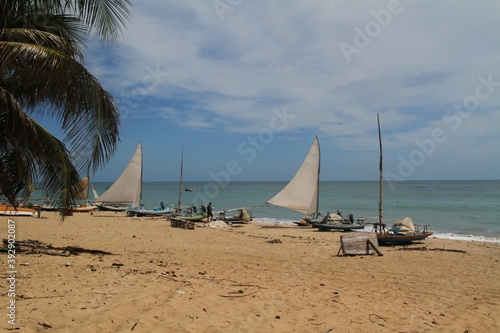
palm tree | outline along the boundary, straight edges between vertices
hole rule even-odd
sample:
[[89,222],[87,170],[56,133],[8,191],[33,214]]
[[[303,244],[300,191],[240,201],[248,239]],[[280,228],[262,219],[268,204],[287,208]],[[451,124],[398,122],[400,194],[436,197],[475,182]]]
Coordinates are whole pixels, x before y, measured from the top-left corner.
[[[113,154],[119,141],[120,114],[115,100],[112,95],[103,89],[98,81],[83,65],[83,49],[87,40],[95,37],[105,43],[111,43],[118,38],[126,20],[130,18],[130,0],[0,0],[0,190],[11,204],[18,205],[16,198],[29,195],[33,190],[35,181],[43,183],[48,197],[58,198],[64,208],[71,207],[79,190],[76,185],[80,178],[79,173],[95,172],[107,162]],[[50,134],[33,117],[48,117],[57,120],[65,136],[63,142]]]

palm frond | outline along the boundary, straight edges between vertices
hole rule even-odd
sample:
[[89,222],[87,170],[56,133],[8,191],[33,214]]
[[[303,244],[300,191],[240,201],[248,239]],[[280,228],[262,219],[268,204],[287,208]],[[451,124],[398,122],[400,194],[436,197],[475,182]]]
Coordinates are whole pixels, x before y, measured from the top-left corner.
[[[23,107],[31,113],[46,113],[58,119],[69,143],[76,162],[77,168],[82,171],[90,169],[95,171],[111,158],[119,141],[118,130],[120,121],[118,108],[113,97],[101,87],[98,81],[84,66],[74,59],[62,53],[46,47],[35,45],[0,41],[0,67],[11,68],[13,73],[5,79],[5,84]],[[22,86],[16,83],[25,82]]]

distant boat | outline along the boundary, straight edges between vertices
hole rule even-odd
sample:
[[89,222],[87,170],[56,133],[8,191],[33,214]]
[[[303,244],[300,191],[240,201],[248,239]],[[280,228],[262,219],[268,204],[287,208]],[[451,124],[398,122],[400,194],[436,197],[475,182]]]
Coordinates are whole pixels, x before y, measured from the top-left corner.
[[140,142],[133,156],[129,163],[121,175],[109,189],[98,198],[98,203],[99,209],[115,211],[127,211],[128,216],[162,215],[172,212],[171,208],[164,208],[149,210],[145,209],[142,203],[142,179],[143,165],[142,146]]
[[105,210],[120,211],[124,211],[129,207],[139,207],[141,202],[142,188],[142,147],[140,142],[131,160],[123,172],[110,188],[105,191],[96,201],[96,205],[101,209]]
[[182,197],[182,190],[183,168],[183,150],[182,148],[180,171],[179,194],[178,206],[173,215],[177,220],[181,220],[195,222],[200,222],[207,217],[206,207],[201,204],[199,209],[194,205],[185,207],[181,207]]
[[330,220],[328,215],[320,219],[322,215],[319,211],[319,187],[320,165],[320,150],[318,138],[316,137],[305,159],[297,172],[290,182],[277,194],[265,203],[282,207],[305,214],[301,222],[295,223],[301,225],[311,225],[318,228],[322,226],[322,230],[340,230],[361,229],[365,227],[361,219],[354,220],[344,219],[340,221]]
[[199,191],[199,189],[195,188],[185,188],[185,191],[192,192]]
[[0,205],[0,215],[4,215],[23,216],[36,216],[38,215],[38,211],[33,209],[17,207],[17,208],[10,206],[8,206]]
[[[73,186],[73,190],[78,190],[75,195],[75,199],[78,203],[73,206],[69,209],[75,212],[88,212],[92,211],[98,207],[93,205],[88,202],[89,182],[89,175],[80,180],[77,184]],[[47,198],[46,204],[40,206],[42,210],[47,211],[55,211],[60,209],[59,205],[53,204]]]
[[[386,223],[382,222],[383,213],[382,204],[383,175],[382,170],[383,170],[382,155],[382,146],[379,116],[377,113],[377,116],[380,156],[379,159],[379,171],[380,175],[379,186],[380,186],[379,193],[379,222],[373,224],[375,233],[377,234],[377,238],[380,245],[393,245],[409,243],[416,241],[423,240],[434,233],[429,231],[427,229],[430,225],[419,225],[413,224],[412,220],[408,218],[408,217],[395,223],[391,229],[386,228]],[[423,230],[419,230],[420,226],[422,226]]]

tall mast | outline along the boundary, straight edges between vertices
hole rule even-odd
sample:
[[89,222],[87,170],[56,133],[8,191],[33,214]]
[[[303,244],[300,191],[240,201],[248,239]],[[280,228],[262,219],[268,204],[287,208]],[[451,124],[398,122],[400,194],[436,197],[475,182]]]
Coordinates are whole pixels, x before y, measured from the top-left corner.
[[[320,151],[319,140],[318,142],[319,162],[318,165],[318,173],[317,186],[317,190],[316,188],[317,193],[316,198],[317,196],[316,205],[316,214],[318,219],[319,207],[319,182],[320,174],[321,156]],[[317,141],[317,137],[316,135],[316,139]]]
[[382,221],[383,214],[382,205],[383,182],[383,177],[382,150],[381,132],[380,127],[379,114],[377,113],[378,132],[379,140],[380,157],[379,162],[380,179],[379,182],[380,182],[379,187],[379,223],[383,222]]
[[140,141],[139,144],[141,147],[141,166],[140,183],[140,203],[139,207],[142,207],[142,197],[143,193],[142,192],[143,174],[143,156],[142,145]]
[[181,206],[181,202],[182,186],[183,167],[183,149],[182,147],[181,162],[181,166],[180,181],[179,198],[178,204],[178,208],[182,207]]

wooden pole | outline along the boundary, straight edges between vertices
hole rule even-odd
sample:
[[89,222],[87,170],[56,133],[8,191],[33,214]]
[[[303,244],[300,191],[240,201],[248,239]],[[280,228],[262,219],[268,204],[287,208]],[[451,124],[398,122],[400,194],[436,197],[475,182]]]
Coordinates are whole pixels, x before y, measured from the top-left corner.
[[181,162],[181,166],[180,181],[179,198],[178,204],[178,208],[182,207],[181,206],[181,202],[182,186],[183,167],[183,149],[182,147]]
[[[382,223],[383,211],[382,204],[383,184],[383,170],[382,153],[382,149],[381,132],[380,127],[379,114],[377,113],[378,132],[379,140],[380,157],[379,162],[379,169],[380,173],[379,188],[379,223]],[[382,229],[382,227],[380,224],[380,228]]]

